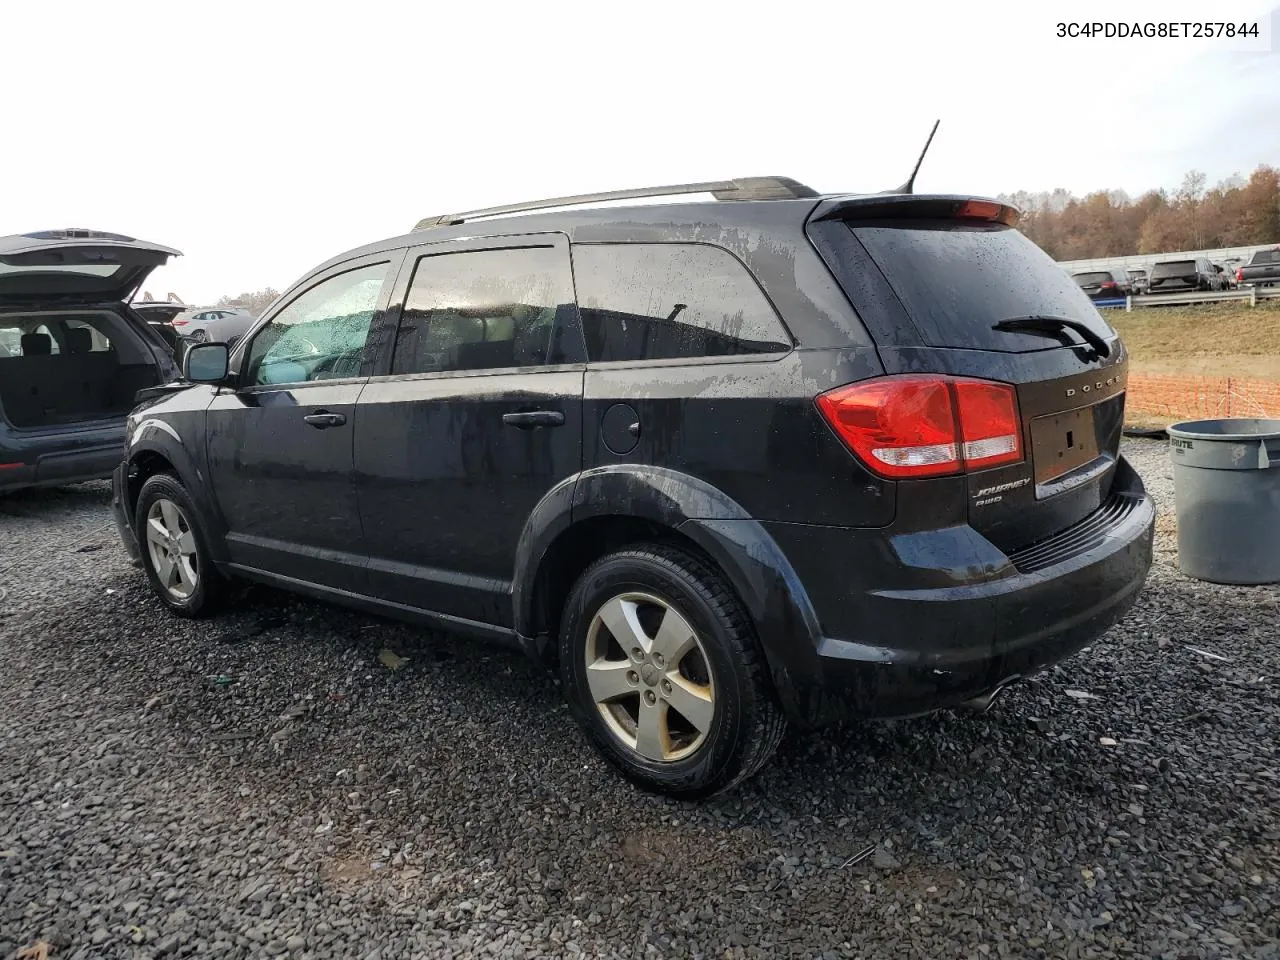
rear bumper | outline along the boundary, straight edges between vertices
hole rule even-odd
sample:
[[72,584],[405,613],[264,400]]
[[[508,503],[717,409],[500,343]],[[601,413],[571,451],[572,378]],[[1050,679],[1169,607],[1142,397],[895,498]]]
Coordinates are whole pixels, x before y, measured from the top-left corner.
[[[1127,612],[1136,599],[1151,565],[1155,510],[1136,473],[1122,460],[1111,497],[1097,513],[1044,542],[1006,558],[975,532],[939,531],[936,555],[943,564],[948,554],[966,556],[972,565],[978,541],[1006,561],[1001,565],[983,561],[965,570],[954,566],[929,586],[846,591],[843,610],[833,610],[830,594],[813,600],[824,629],[814,648],[799,657],[794,646],[786,654],[786,669],[773,674],[794,721],[813,726],[849,717],[908,717],[954,706],[1046,669],[1094,641]],[[885,584],[884,557],[894,549],[884,540],[863,542],[868,569],[879,563],[878,582]],[[837,557],[824,549],[822,563],[838,563],[855,580],[859,572],[856,554]],[[902,583],[919,582],[919,569],[899,569]],[[806,579],[802,562],[796,568],[802,582]]]
[[141,562],[140,548],[133,530],[133,520],[127,495],[128,487],[127,477],[129,464],[125,461],[120,461],[112,474],[112,513],[120,539],[131,564],[138,567]]
[[8,431],[0,422],[0,463],[6,464],[0,471],[0,492],[29,487],[49,486],[106,479],[121,458],[124,442],[124,426],[122,421],[80,430],[63,430],[47,433],[29,433],[22,431]]

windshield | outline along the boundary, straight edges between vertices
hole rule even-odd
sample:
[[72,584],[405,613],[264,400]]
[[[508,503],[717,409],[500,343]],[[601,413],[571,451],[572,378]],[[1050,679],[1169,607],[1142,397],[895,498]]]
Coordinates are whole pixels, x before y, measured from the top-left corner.
[[851,225],[850,229],[865,247],[905,307],[925,342],[930,345],[1019,352],[1049,349],[1044,337],[993,330],[999,321],[1030,316],[1045,316],[1079,321],[1101,337],[1110,338],[1113,333],[1075,280],[1027,237],[1010,227],[914,221],[889,225]]

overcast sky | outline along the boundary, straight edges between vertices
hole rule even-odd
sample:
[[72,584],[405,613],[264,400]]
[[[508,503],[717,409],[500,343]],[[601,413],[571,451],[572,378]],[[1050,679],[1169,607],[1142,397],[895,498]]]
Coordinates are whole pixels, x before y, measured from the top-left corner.
[[990,3],[678,2],[659,0],[403,3],[291,4],[266,1],[62,3],[8,3],[4,13],[6,98],[0,235],[69,225],[121,232],[178,247],[186,255],[153,275],[145,288],[199,302],[266,286],[285,287],[315,264],[348,248],[406,231],[427,214],[561,194],[746,175],[785,174],[827,191],[882,190],[903,181],[935,117],[943,123],[917,182],[917,190],[990,194],[1014,190],[1176,187],[1186,169],[1198,168],[1214,181],[1280,158],[1280,53],[1243,51],[1239,41],[1057,39],[1058,21],[1204,19],[1262,22],[1264,49],[1280,50],[1278,0],[1157,0]]

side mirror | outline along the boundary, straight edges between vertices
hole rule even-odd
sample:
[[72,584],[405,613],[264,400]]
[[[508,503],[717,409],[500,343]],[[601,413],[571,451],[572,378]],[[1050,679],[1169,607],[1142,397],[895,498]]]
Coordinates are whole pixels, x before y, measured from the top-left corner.
[[183,371],[185,379],[192,382],[214,384],[223,382],[227,377],[229,369],[229,347],[223,343],[194,344],[187,349],[183,361]]

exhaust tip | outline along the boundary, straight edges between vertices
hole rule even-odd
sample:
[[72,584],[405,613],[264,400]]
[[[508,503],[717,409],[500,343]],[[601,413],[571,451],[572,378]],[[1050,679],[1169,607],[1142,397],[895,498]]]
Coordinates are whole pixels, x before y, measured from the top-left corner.
[[959,705],[960,709],[981,714],[986,713],[1003,694],[1007,689],[1020,679],[1019,677],[1012,677],[1005,680],[998,686],[987,693],[963,702]]

